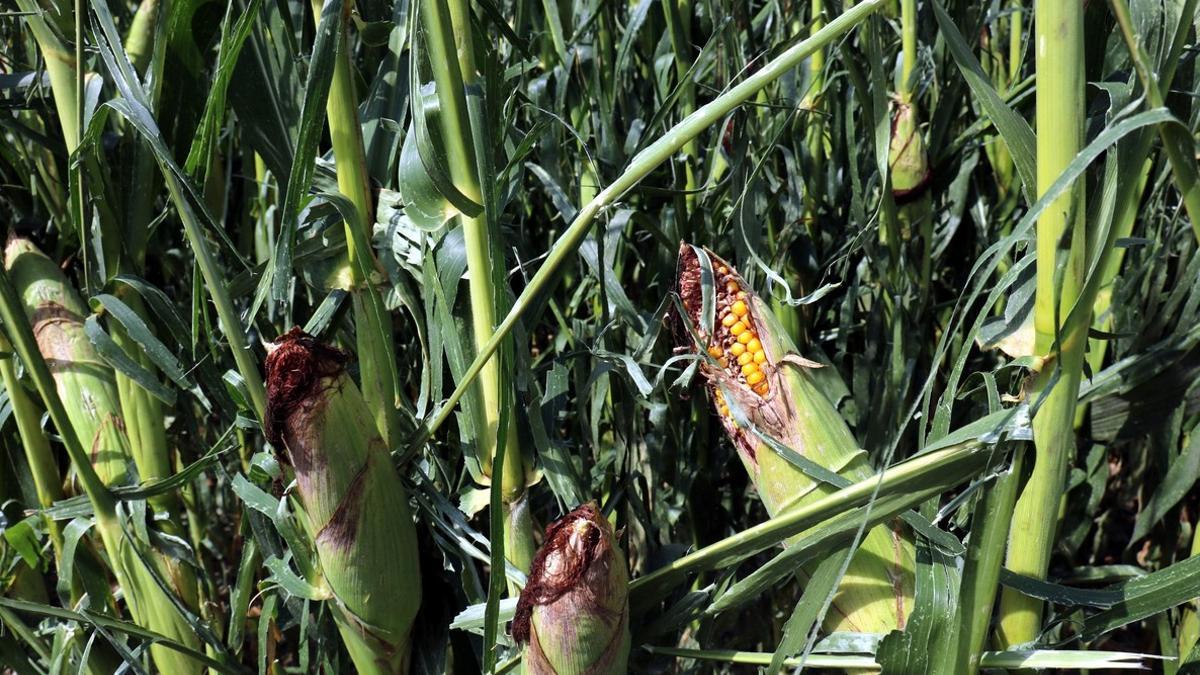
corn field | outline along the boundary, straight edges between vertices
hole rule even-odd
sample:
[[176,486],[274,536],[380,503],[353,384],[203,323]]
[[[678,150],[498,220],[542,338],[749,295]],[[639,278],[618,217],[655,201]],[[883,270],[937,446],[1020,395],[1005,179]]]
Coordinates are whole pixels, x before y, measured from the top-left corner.
[[0,674],[505,673],[552,674],[825,672],[952,675],[1010,671],[1200,673],[1200,93],[1199,0],[4,0],[0,14],[0,397]]

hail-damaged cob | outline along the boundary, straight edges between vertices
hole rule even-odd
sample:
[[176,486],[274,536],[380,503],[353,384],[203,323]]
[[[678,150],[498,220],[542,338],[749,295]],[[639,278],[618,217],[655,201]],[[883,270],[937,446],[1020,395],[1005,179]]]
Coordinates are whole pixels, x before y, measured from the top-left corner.
[[402,673],[408,670],[411,630],[422,597],[416,535],[407,496],[371,411],[358,387],[345,372],[346,355],[295,328],[270,345],[266,365],[267,387],[266,437],[277,448],[285,448],[294,469],[306,527],[314,545],[326,584],[334,597],[334,613],[343,641],[359,673]]
[[[771,517],[835,490],[803,473],[763,438],[767,437],[855,483],[869,478],[873,471],[844,421],[807,371],[816,365],[800,357],[768,307],[749,287],[732,266],[707,250],[684,244],[679,251],[678,290],[693,331],[687,335],[688,347],[707,356],[701,367],[717,416],[737,450]],[[912,604],[914,555],[910,536],[897,521],[894,527],[879,526],[866,533],[849,567],[824,623],[827,630],[884,633],[903,626]],[[705,298],[713,303],[705,312]]]
[[[112,370],[99,356],[85,332],[84,321],[89,311],[61,269],[29,240],[11,236],[5,247],[5,264],[31,327],[40,353],[50,371],[58,395],[64,404],[71,429],[58,429],[61,434],[73,434],[87,455],[97,476],[108,488],[129,482],[131,454]],[[113,569],[135,622],[195,650],[200,644],[195,630],[176,608],[151,574],[156,575],[169,585],[178,599],[194,611],[198,605],[196,577],[187,564],[153,550],[146,555],[153,569],[144,565],[117,524],[98,517],[98,523]],[[199,673],[202,669],[199,662],[177,651],[154,644],[150,651],[160,671],[176,673]]]
[[530,675],[614,675],[626,673],[631,641],[629,629],[628,572],[624,557],[617,545],[613,528],[593,503],[586,503],[552,523],[546,530],[545,542],[534,557],[527,583],[519,598],[511,629],[512,637],[525,646],[523,664]]

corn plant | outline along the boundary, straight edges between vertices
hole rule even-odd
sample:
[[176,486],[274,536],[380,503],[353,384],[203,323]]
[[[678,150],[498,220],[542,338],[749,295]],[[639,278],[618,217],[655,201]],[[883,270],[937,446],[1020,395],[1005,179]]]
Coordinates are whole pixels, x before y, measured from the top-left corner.
[[0,207],[5,243],[0,289],[0,671],[19,673],[653,673],[822,671],[968,674],[990,669],[1190,672],[1200,660],[1200,537],[1196,537],[1200,351],[1200,172],[1197,168],[1197,0],[1088,2],[927,0],[796,1],[258,0],[18,0],[0,15]]

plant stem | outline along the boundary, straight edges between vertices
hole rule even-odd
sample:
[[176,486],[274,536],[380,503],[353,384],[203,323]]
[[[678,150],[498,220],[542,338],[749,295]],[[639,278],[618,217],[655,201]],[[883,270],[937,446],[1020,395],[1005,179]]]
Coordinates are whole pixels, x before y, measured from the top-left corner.
[[[393,347],[393,332],[388,313],[380,311],[381,300],[371,286],[378,263],[370,247],[371,229],[374,218],[368,173],[357,106],[359,100],[355,91],[348,41],[348,24],[353,2],[344,3],[339,28],[342,32],[327,100],[327,118],[336,164],[339,191],[353,203],[358,213],[360,232],[349,222],[345,222],[347,254],[339,280],[351,293],[363,394],[388,447],[394,447],[400,438],[399,417],[396,407],[396,362]],[[314,20],[319,22],[323,4],[321,0],[313,0]]]
[[772,82],[791,70],[818,49],[825,46],[886,4],[887,0],[865,0],[846,11],[815,34],[786,50],[744,80],[675,125],[636,156],[617,179],[581,208],[573,221],[552,248],[545,260],[488,341],[480,349],[452,394],[417,436],[413,448],[422,446],[451,415],[455,407],[524,313],[532,306],[537,296],[550,287],[559,268],[572,257],[587,234],[595,218],[657,167],[669,159],[687,143]]
[[[40,423],[41,414],[20,383],[12,358],[0,358],[0,375],[6,388],[19,434],[35,485],[40,505],[45,508],[65,497],[61,484],[61,475],[50,447],[49,440]],[[54,549],[56,560],[61,561],[63,543],[61,527],[57,520],[47,517],[44,521]],[[0,334],[0,351],[11,351],[11,344]]]
[[[1194,154],[1184,150],[1194,144],[1189,130],[1177,124],[1158,124],[1157,130],[1168,158],[1177,187],[1183,198],[1185,208],[1197,239],[1200,240],[1200,179]],[[1127,3],[1123,0],[1110,0],[1110,4],[1136,71],[1142,83],[1148,103],[1152,108],[1165,107],[1165,102],[1158,76],[1150,67],[1149,60],[1137,39]],[[1194,14],[1195,6],[1192,2],[1182,15],[1184,21]],[[1171,79],[1169,74],[1164,78],[1168,83]],[[1173,63],[1170,67],[1173,75]]]
[[[1032,473],[1015,507],[1006,566],[1012,571],[1036,578],[1045,578],[1056,534],[1066,475],[1075,451],[1074,416],[1090,319],[1090,308],[1068,323],[1062,320],[1075,304],[1084,281],[1087,258],[1084,185],[1079,181],[1048,208],[1037,221],[1037,284],[1035,300],[1035,353],[1044,359],[1030,395],[1039,404],[1033,420],[1036,453]],[[1035,9],[1035,37],[1037,65],[1037,173],[1039,194],[1046,191],[1081,149],[1084,141],[1085,96],[1083,3],[1073,2],[1040,2]],[[1034,641],[1040,633],[1042,602],[1013,590],[1003,590],[998,635],[1001,645],[1014,646]]]
[[[421,8],[441,112],[439,120],[452,180],[465,196],[485,206],[484,212],[475,217],[460,216],[466,243],[472,328],[477,351],[481,351],[494,337],[498,290],[494,284],[494,252],[484,194],[481,188],[472,124],[463,90],[475,84],[472,34],[466,4],[459,1],[423,0]],[[477,438],[478,459],[485,475],[492,476],[492,459],[495,455],[501,404],[510,394],[503,385],[499,361],[490,361],[479,375],[483,403],[482,436]],[[503,477],[503,501],[510,503],[520,497],[524,490],[525,476],[514,423],[509,423]]]
[[991,621],[1013,510],[1022,476],[1025,448],[1018,448],[1014,453],[1012,464],[1007,473],[999,477],[994,485],[988,486],[972,518],[972,525],[962,578],[958,615],[959,625],[957,659],[955,672],[971,675],[978,673]]

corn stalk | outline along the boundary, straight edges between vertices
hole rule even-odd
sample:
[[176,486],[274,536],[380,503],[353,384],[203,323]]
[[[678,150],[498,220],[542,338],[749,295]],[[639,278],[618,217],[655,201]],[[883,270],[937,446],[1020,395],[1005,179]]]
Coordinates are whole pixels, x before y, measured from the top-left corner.
[[[484,207],[477,216],[460,215],[466,245],[472,332],[478,353],[495,339],[495,315],[505,299],[495,280],[504,278],[498,272],[503,260],[492,227],[494,217],[481,185],[481,153],[490,151],[485,142],[484,123],[477,108],[473,110],[464,92],[478,86],[469,4],[461,0],[421,0],[421,18],[440,109],[438,119],[452,181],[465,197]],[[505,510],[505,550],[509,561],[521,570],[528,570],[533,556],[532,522],[521,502],[525,498],[526,472],[517,436],[515,419],[511,418],[506,430],[504,461],[501,479],[501,493]],[[485,477],[493,479],[501,406],[510,406],[514,394],[510,378],[502,371],[502,361],[488,362],[480,374],[478,384],[483,404],[475,435],[477,460]]]
[[682,120],[638,154],[618,177],[581,208],[491,336],[477,351],[476,356],[444,404],[423,427],[411,446],[420,447],[448,420],[459,402],[490,362],[521,316],[554,281],[559,270],[573,255],[583,241],[596,217],[661,164],[676,154],[689,140],[694,138],[821,48],[826,46],[886,4],[886,0],[866,0],[853,6],[810,37],[787,49],[744,80]]
[[[327,103],[327,119],[335,158],[339,191],[352,202],[358,214],[359,231],[352,222],[345,222],[347,254],[335,275],[335,284],[350,291],[356,330],[356,351],[363,365],[362,372],[363,395],[389,448],[399,443],[399,418],[396,402],[396,361],[393,346],[393,329],[378,293],[374,288],[379,264],[369,244],[374,214],[361,128],[358,117],[358,103],[351,65],[347,33],[353,2],[344,2],[338,28],[342,34],[336,55]],[[313,0],[314,20],[319,22],[323,5],[322,0]]]
[[[1030,395],[1037,407],[1033,421],[1035,452],[1032,472],[1016,504],[1011,527],[1006,567],[1017,573],[1044,579],[1056,536],[1067,471],[1075,452],[1074,417],[1090,320],[1090,307],[1068,322],[1064,319],[1075,305],[1084,282],[1087,253],[1084,186],[1080,181],[1048,207],[1037,220],[1037,256],[1035,308],[1035,353],[1041,357],[1040,371],[1035,373]],[[1074,2],[1040,2],[1035,9],[1035,32],[1037,81],[1037,178],[1039,194],[1046,192],[1082,147],[1084,138],[1085,100],[1083,4]],[[998,640],[1004,646],[1021,645],[1036,640],[1041,628],[1042,602],[1011,589],[1002,591]]]

